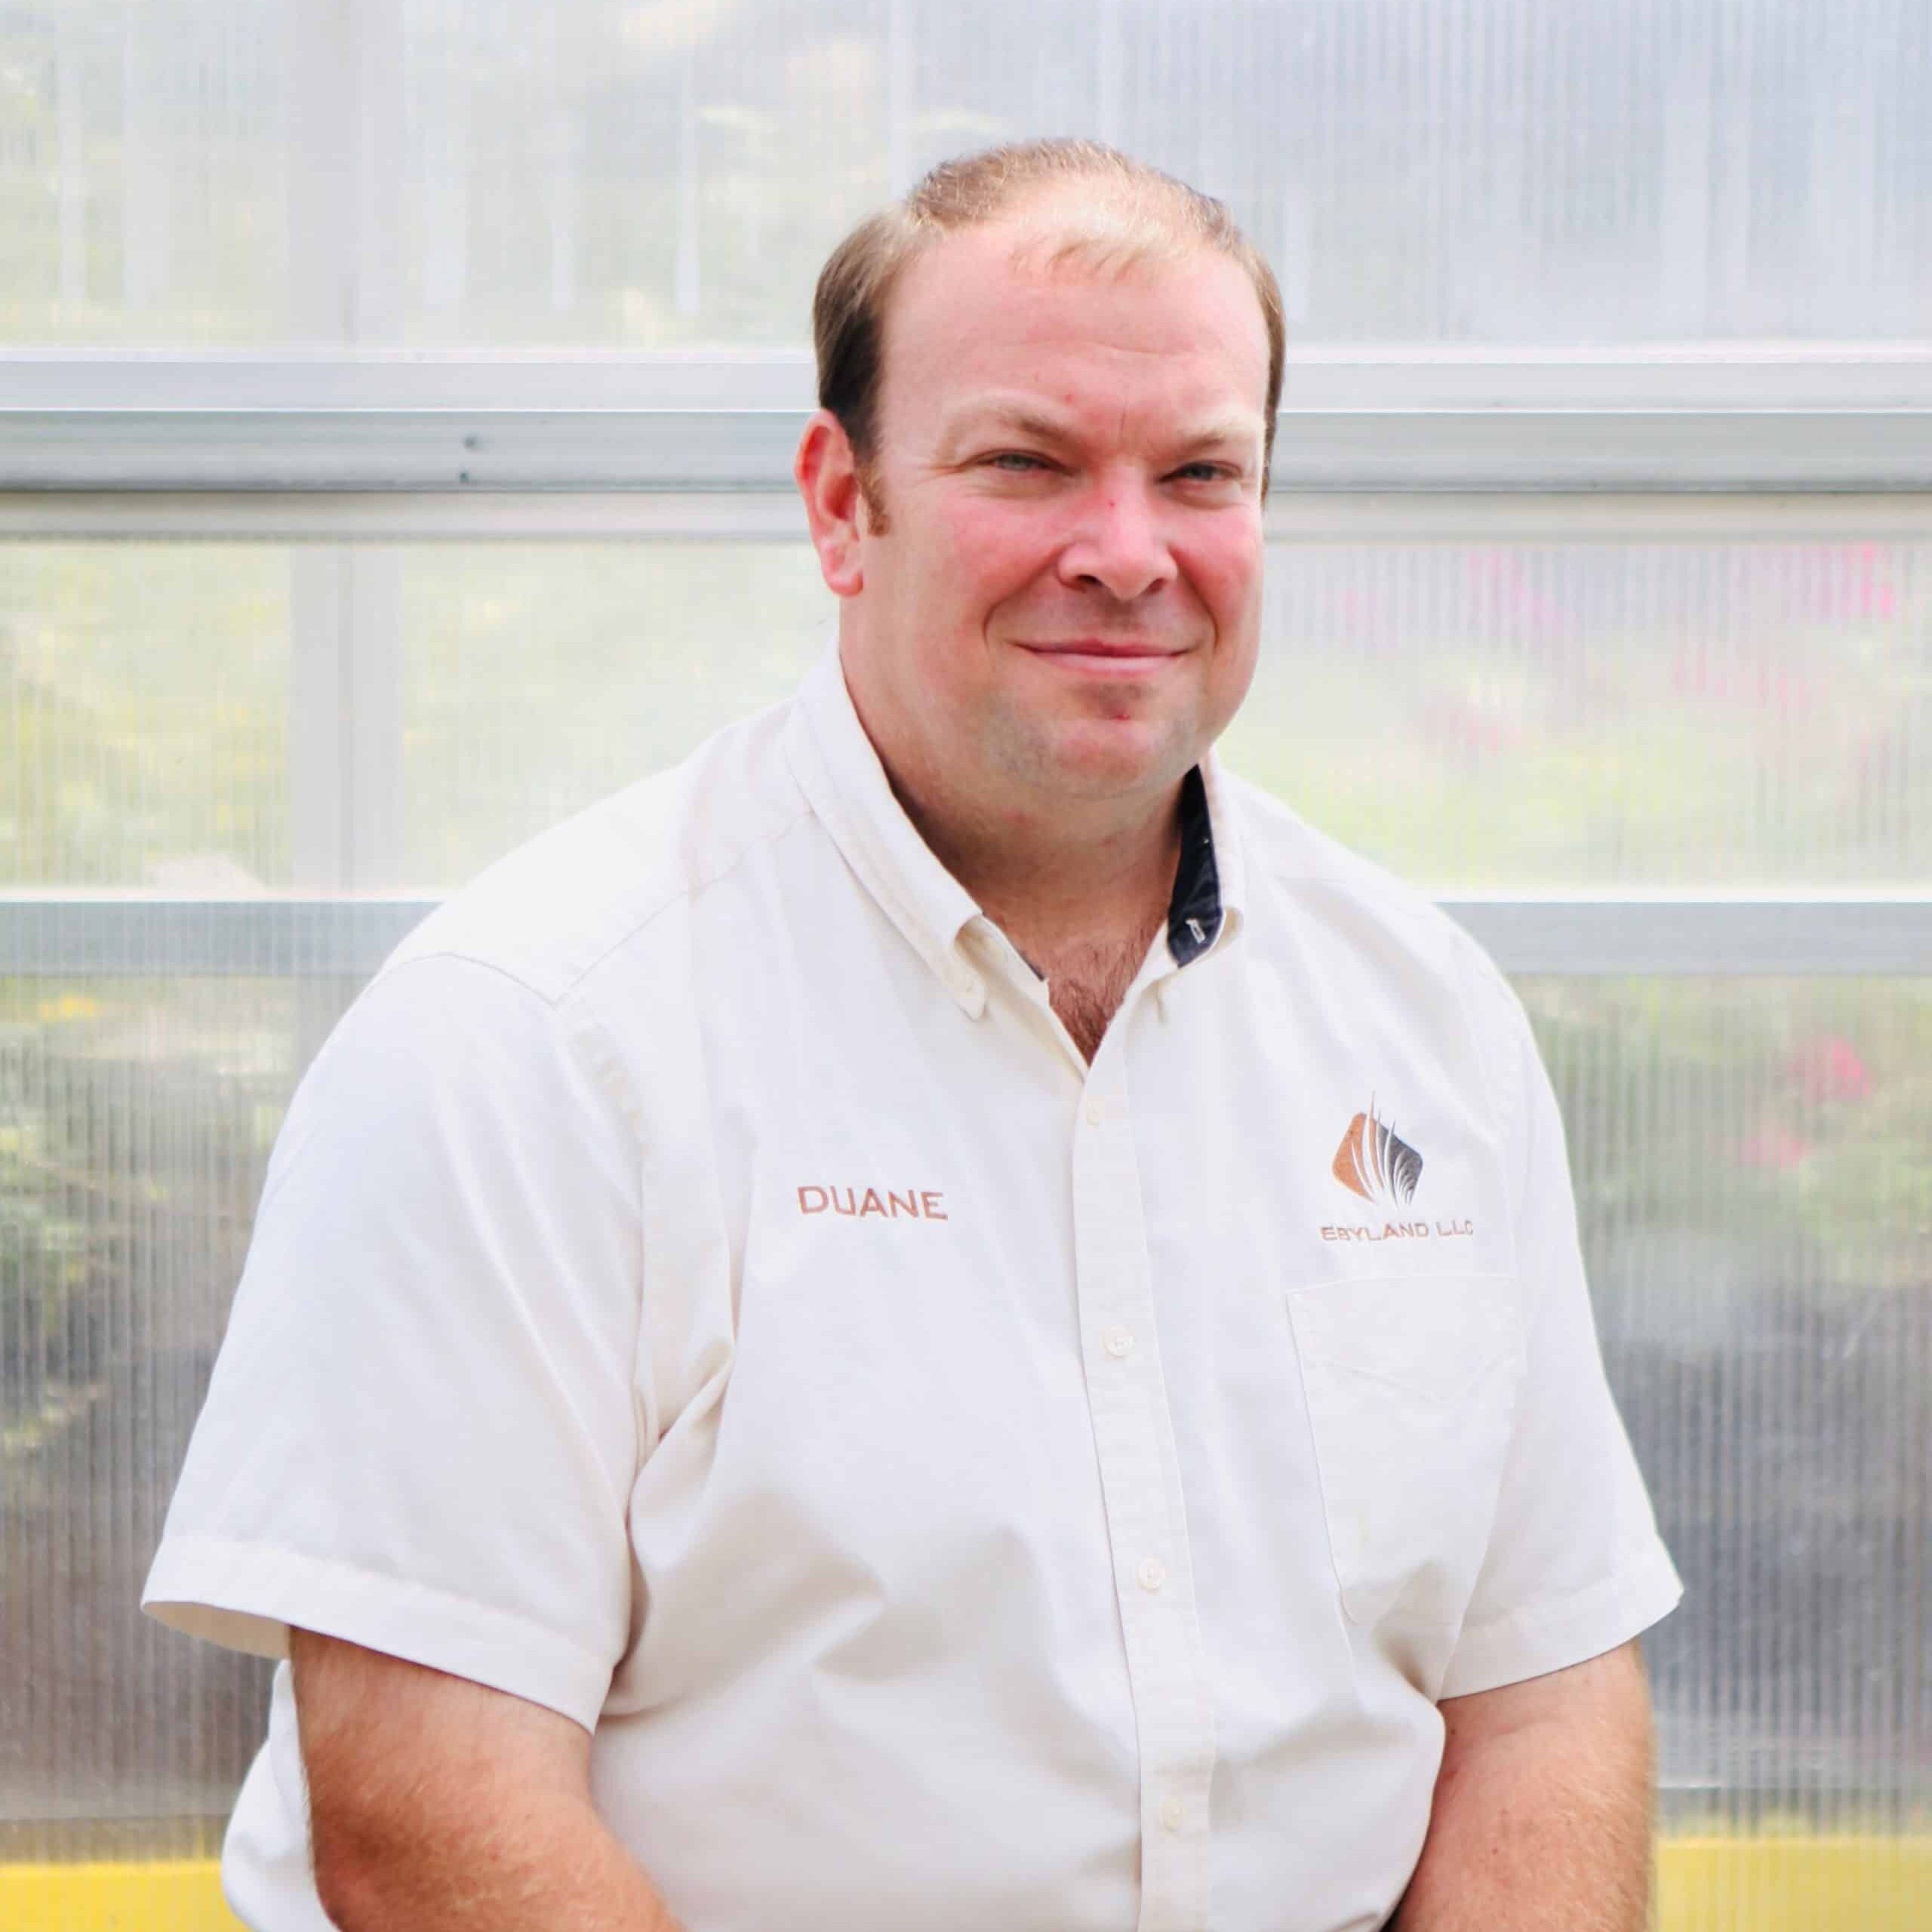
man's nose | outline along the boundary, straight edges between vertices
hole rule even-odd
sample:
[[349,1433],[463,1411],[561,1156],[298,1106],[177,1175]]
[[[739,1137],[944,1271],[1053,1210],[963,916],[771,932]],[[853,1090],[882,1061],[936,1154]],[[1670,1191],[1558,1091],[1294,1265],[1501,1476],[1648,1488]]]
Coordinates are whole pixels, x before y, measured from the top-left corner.
[[1061,552],[1060,569],[1063,582],[1103,588],[1121,603],[1133,601],[1172,580],[1178,573],[1161,518],[1161,507],[1145,484],[1115,477],[1096,482],[1082,497],[1074,534]]

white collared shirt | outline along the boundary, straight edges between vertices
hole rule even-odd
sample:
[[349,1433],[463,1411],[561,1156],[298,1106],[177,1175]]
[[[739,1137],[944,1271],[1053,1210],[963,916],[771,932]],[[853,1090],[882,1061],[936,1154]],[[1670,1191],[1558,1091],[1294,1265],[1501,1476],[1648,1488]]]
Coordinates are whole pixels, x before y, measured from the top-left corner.
[[[472,1678],[563,1712],[590,1730],[598,1808],[691,1931],[1355,1932],[1392,1910],[1422,1844],[1443,1735],[1436,1700],[1548,1672],[1616,1647],[1666,1611],[1679,1592],[1598,1363],[1556,1109],[1519,1007],[1493,966],[1435,909],[1208,762],[1171,915],[1089,1066],[1051,1012],[1046,988],[917,837],[863,734],[832,656],[786,704],[520,849],[426,921],[365,991],[303,1079],[275,1150],[229,1330],[146,1589],[149,1607],[179,1628],[278,1656],[291,1622]],[[318,1928],[287,1670],[225,1856],[230,1898],[268,1932]]]

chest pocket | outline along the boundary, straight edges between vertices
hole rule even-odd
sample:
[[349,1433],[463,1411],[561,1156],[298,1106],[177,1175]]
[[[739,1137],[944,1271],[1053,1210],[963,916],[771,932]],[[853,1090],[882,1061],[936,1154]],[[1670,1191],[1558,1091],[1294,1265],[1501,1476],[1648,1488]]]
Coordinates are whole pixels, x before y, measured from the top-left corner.
[[1289,1291],[1287,1303],[1312,1433],[1328,1536],[1345,1615],[1358,1626],[1393,1619],[1443,1626],[1459,1623],[1469,1600],[1492,1527],[1524,1357],[1517,1283],[1506,1275],[1449,1275],[1332,1281]]

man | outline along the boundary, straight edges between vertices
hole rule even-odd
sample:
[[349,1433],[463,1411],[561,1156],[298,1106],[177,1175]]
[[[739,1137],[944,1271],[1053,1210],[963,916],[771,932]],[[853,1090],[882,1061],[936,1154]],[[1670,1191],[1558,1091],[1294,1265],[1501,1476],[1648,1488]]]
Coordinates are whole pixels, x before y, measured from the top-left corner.
[[1598,1362],[1555,1110],[1520,1010],[1491,965],[1433,909],[1220,771],[1209,751],[1247,688],[1258,646],[1265,485],[1282,355],[1274,281],[1217,205],[1098,147],[1041,143],[944,167],[834,255],[817,300],[820,398],[795,464],[839,638],[798,698],[512,855],[429,919],[376,977],[304,1079],[275,1149],[232,1322],[147,1593],[177,1626],[292,1660],[229,1835],[229,1895],[259,1927],[638,1928],[1341,1932],[1399,1918],[1404,1932],[1635,1932],[1645,1910],[1651,1734],[1635,1637],[1678,1594]]

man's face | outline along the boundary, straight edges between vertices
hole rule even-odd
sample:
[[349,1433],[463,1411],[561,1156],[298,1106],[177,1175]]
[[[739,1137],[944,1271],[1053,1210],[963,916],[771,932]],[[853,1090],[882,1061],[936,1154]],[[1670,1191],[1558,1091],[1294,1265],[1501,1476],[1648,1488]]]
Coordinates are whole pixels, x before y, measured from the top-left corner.
[[917,793],[1012,818],[1072,801],[1152,797],[1184,776],[1238,708],[1256,663],[1263,549],[1260,504],[1268,344],[1256,293],[1239,266],[1211,251],[1114,272],[1015,257],[1020,229],[1002,223],[949,235],[908,266],[889,307],[872,484],[887,528],[863,524],[857,549],[861,586],[846,604],[843,652],[856,703],[889,767]]

